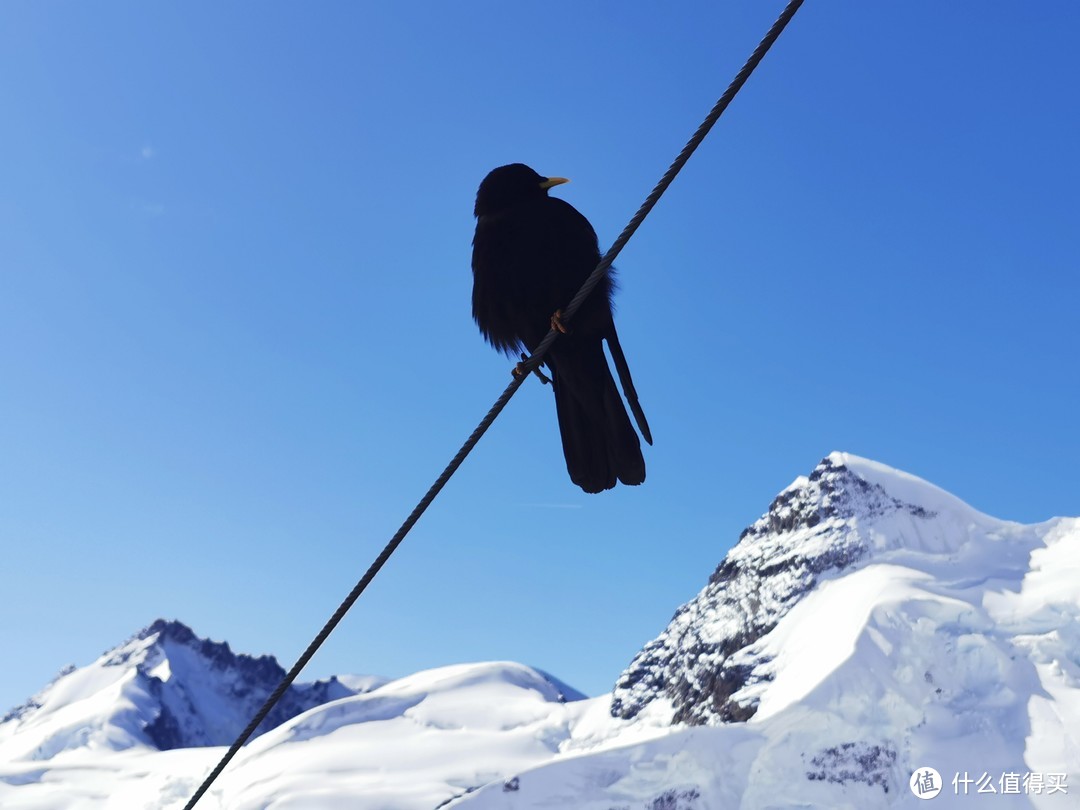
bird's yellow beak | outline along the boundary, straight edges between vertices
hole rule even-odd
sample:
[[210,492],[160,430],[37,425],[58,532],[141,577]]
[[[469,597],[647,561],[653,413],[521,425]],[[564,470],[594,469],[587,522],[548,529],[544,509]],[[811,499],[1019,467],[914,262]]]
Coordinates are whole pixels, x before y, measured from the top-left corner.
[[554,186],[570,182],[569,178],[557,177],[552,177],[546,179],[540,183],[540,188],[546,190]]

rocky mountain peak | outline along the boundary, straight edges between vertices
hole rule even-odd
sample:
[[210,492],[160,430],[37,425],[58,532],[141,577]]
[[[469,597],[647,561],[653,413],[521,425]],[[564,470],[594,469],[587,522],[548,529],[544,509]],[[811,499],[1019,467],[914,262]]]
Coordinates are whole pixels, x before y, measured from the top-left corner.
[[872,483],[849,467],[847,454],[833,453],[821,460],[808,477],[801,476],[774,499],[766,513],[742,532],[739,539],[785,535],[800,529],[813,529],[824,521],[849,519],[857,517],[874,518],[895,510],[905,510],[920,517],[931,517],[931,512],[921,505],[907,503],[889,494],[880,483]]
[[[230,744],[281,681],[286,673],[273,656],[252,656],[234,653],[226,643],[201,638],[183,623],[159,619],[86,667],[65,669],[47,688],[0,721],[0,745],[18,739],[27,750],[12,754],[13,758],[48,759],[67,749],[93,744],[119,749],[148,744],[161,750]],[[292,685],[258,730],[257,735],[327,701],[357,693],[332,677],[329,681]]]
[[[776,496],[764,514],[742,532],[739,539],[696,598],[679,608],[667,628],[638,654],[615,684],[611,715],[629,720],[658,699],[669,703],[673,722],[708,724],[747,720],[756,712],[756,700],[742,698],[739,693],[769,678],[765,661],[753,654],[752,644],[773,629],[779,620],[825,575],[845,570],[861,561],[881,542],[901,542],[895,538],[884,539],[873,531],[874,522],[899,514],[905,521],[926,522],[936,517],[935,511],[924,504],[907,500],[926,483],[844,453],[833,453],[823,459],[808,476],[801,476]],[[897,475],[897,487],[890,486],[890,474]]]

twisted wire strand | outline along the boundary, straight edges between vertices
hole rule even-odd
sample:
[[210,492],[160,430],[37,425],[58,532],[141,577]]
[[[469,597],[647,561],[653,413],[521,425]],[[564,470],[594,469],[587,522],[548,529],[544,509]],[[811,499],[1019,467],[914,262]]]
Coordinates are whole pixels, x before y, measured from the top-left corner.
[[[217,778],[266,717],[365,590],[521,386],[528,374],[516,375],[351,591],[190,799],[182,810],[192,810]],[[708,133],[805,0],[791,0],[704,120],[562,313],[563,324],[568,323]],[[560,333],[552,328],[522,366],[528,370],[536,369]]]

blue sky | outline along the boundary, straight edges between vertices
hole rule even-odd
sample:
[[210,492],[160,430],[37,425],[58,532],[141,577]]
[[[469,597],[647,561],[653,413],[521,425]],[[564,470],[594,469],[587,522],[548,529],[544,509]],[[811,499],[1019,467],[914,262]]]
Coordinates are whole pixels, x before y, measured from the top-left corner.
[[[476,186],[489,169],[514,160],[574,181],[556,191],[587,215],[609,245],[779,12],[783,3],[690,3],[675,9],[644,3],[297,4],[34,3],[23,0],[0,7],[0,493],[2,708],[21,702],[67,663],[83,664],[161,615],[242,650],[293,662],[507,383],[509,363],[484,345],[469,315],[471,212]],[[849,450],[925,477],[995,516],[1028,522],[1080,513],[1078,278],[1079,9],[1073,4],[829,3],[809,1],[619,260],[618,328],[655,436],[645,486],[587,497],[567,481],[549,390],[530,380],[304,675],[370,671],[392,676],[459,661],[513,658],[548,670],[591,695],[607,690],[633,656],[702,585],[728,548],[778,491],[832,450]]]

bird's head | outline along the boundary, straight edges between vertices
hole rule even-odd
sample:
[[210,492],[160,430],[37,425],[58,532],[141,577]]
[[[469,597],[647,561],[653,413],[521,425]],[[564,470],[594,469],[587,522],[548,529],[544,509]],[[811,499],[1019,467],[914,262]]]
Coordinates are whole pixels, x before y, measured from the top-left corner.
[[567,178],[555,177],[550,178],[542,176],[524,164],[516,163],[494,169],[484,178],[478,190],[474,212],[477,217],[503,210],[519,203],[547,195],[549,189],[556,185],[569,182]]

